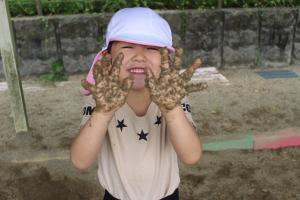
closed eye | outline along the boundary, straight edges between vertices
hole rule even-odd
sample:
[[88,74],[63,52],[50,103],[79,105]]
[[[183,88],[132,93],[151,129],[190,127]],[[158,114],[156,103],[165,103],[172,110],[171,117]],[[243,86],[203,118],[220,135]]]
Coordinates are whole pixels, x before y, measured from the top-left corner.
[[159,48],[153,47],[149,47],[146,49],[151,50],[159,51]]
[[121,48],[130,49],[134,47],[131,46],[124,46]]

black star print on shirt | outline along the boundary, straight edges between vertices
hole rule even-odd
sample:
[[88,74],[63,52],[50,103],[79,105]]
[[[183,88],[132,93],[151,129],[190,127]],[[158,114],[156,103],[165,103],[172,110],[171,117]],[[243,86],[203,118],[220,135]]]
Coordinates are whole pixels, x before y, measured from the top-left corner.
[[188,112],[191,113],[191,108],[189,104],[187,103],[183,103],[181,104],[183,109],[183,110]]
[[157,124],[158,127],[161,123],[161,118],[163,117],[160,116],[155,117],[157,118],[155,123],[153,124]]
[[120,128],[121,132],[122,132],[123,127],[127,127],[128,126],[124,124],[124,119],[120,121],[118,119],[117,122],[118,120],[118,125],[115,127]]
[[150,133],[144,133],[143,129],[141,132],[142,133],[137,133],[138,136],[139,134],[139,140],[143,140],[142,139],[147,141],[147,135]]

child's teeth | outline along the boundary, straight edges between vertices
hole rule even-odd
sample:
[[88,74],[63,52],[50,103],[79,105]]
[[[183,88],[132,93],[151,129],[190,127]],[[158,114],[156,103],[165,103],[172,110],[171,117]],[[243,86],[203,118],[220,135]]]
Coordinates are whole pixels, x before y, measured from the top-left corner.
[[134,68],[129,70],[131,71],[129,72],[134,73],[144,73],[144,69],[138,68]]

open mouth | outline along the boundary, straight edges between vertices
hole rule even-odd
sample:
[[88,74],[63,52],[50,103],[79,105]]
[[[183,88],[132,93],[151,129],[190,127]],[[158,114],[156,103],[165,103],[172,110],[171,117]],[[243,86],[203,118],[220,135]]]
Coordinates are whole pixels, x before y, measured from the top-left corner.
[[145,68],[132,68],[127,70],[129,71],[129,72],[133,74],[145,74]]

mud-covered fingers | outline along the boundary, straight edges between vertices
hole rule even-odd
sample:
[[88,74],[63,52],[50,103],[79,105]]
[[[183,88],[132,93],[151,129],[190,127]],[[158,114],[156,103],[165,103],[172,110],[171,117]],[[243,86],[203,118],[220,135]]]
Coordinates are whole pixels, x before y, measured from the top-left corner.
[[179,76],[178,70],[177,70],[173,68],[169,68],[165,70],[164,73],[161,73],[158,79],[159,82],[163,84],[171,84],[176,81]]
[[182,59],[183,49],[181,48],[176,48],[175,52],[174,63],[174,67],[176,70],[180,70],[181,69]]
[[160,92],[156,90],[154,90],[154,91],[150,93],[151,99],[152,101],[160,107],[163,107],[164,103],[164,99]]
[[186,82],[190,80],[192,77],[197,68],[199,68],[201,66],[202,62],[200,58],[196,58],[198,59],[195,59],[192,65],[182,73],[180,75]]
[[208,84],[205,82],[201,83],[199,83],[187,85],[186,88],[187,93],[190,93],[200,91],[208,88]]
[[145,81],[146,83],[146,87],[149,87],[151,91],[152,90],[156,87],[157,82],[156,84],[157,81],[154,75],[154,74],[150,68],[146,68],[146,77]]
[[82,81],[81,79],[81,84],[83,88],[91,92],[91,93],[95,93],[96,91],[96,89],[94,85],[90,83],[85,79],[83,79]]
[[169,58],[168,51],[166,47],[160,49],[161,59],[161,72],[162,74],[169,69]]
[[99,59],[93,66],[93,78],[94,78],[96,82],[100,80],[101,80],[102,76],[103,77],[101,73],[101,62]]
[[196,58],[191,66],[192,67],[195,69],[199,68],[202,64],[202,62],[200,58]]
[[101,65],[101,61],[99,60],[97,60],[93,66],[92,70],[94,78],[96,78],[96,77],[98,73],[99,66]]
[[93,66],[93,76],[96,81],[97,82],[101,81],[101,79],[107,75],[109,70],[110,62],[110,55],[108,54],[104,56],[100,59],[102,60],[97,60]]
[[181,72],[180,76],[182,79],[183,80],[186,82],[189,82],[191,79],[195,71],[192,67],[191,67],[187,69],[182,73]]
[[121,87],[122,91],[127,93],[131,88],[134,82],[132,77],[129,77],[125,78],[122,82],[122,83]]
[[111,78],[115,80],[118,80],[119,78],[120,69],[121,67],[124,56],[124,55],[122,52],[117,55],[117,56],[113,61],[111,73]]
[[101,60],[102,67],[101,68],[101,74],[105,77],[109,75],[109,73],[111,66],[111,58],[110,54],[106,54]]
[[127,93],[122,93],[124,94],[120,94],[117,99],[117,100],[114,105],[114,108],[117,108],[123,106],[126,101]]
[[150,78],[147,81],[147,87],[149,88],[150,92],[151,99],[158,105],[162,102],[164,95],[161,87],[158,83],[158,82],[155,78],[154,76]]
[[122,52],[120,53],[119,53],[115,59],[113,61],[111,73],[111,75],[115,77],[115,78],[118,77],[119,77],[120,69],[124,58],[124,54]]

